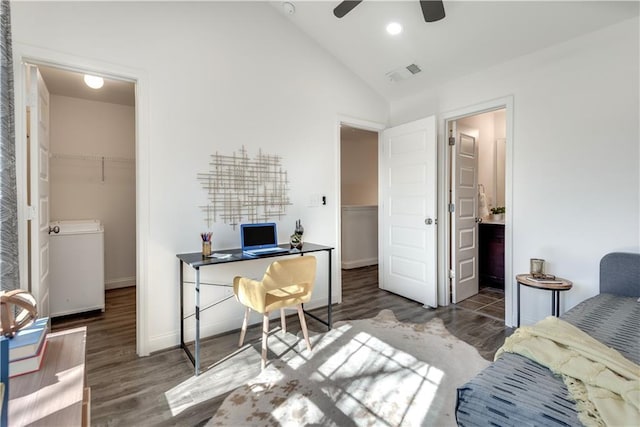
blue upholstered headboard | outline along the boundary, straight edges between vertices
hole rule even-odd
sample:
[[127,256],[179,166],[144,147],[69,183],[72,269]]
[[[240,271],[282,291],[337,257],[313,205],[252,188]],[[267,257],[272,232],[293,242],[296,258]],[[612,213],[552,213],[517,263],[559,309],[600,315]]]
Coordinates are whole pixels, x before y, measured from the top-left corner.
[[623,296],[640,297],[640,254],[632,253],[615,252],[607,254],[603,257],[600,263],[600,293],[609,293]]

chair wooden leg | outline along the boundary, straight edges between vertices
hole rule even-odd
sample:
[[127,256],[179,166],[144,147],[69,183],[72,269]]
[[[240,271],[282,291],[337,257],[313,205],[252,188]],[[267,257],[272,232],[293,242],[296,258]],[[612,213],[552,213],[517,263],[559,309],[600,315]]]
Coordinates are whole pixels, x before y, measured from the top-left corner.
[[267,346],[269,326],[269,313],[264,313],[263,318],[262,344],[261,363],[261,369],[264,370],[266,366],[267,356]]
[[286,325],[285,312],[284,308],[281,308],[281,327],[283,334],[286,334]]
[[303,334],[305,340],[307,345],[307,349],[311,352],[311,348],[310,341],[308,336],[308,332],[303,310],[301,304],[296,307],[298,308],[297,309],[298,313]]
[[248,319],[250,311],[250,307],[246,307],[245,313],[241,330],[238,347],[239,346],[240,348],[243,344],[248,324]]

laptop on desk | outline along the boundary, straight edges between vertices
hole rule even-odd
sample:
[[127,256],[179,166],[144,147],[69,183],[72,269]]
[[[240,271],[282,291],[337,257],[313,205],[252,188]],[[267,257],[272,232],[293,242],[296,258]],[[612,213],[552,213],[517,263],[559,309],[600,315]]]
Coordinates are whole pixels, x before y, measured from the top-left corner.
[[241,224],[240,230],[241,232],[241,246],[243,254],[250,256],[257,256],[288,252],[288,250],[283,248],[278,247],[277,232],[277,228],[275,223],[258,223],[256,224]]

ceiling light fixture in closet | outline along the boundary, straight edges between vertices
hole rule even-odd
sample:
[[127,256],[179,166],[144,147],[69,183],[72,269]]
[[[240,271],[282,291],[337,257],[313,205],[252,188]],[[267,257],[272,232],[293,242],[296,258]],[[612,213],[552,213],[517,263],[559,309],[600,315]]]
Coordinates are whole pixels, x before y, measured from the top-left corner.
[[392,22],[387,25],[386,30],[390,35],[397,35],[401,33],[403,29],[402,25],[396,22]]
[[93,89],[99,89],[104,85],[104,81],[102,77],[84,74],[84,81],[86,85]]

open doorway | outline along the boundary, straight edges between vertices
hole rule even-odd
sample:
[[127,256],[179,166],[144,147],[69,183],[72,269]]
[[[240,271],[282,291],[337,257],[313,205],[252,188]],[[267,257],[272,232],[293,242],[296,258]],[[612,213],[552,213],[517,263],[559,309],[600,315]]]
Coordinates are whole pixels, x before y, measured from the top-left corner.
[[[46,101],[34,108],[26,105],[27,129],[26,169],[27,181],[27,204],[32,206],[33,216],[29,219],[28,264],[29,288],[35,295],[43,295],[41,311],[50,317],[77,316],[105,310],[104,290],[131,287],[130,298],[136,301],[136,129],[135,82],[104,77],[99,88],[90,88],[81,71],[40,64],[34,61],[26,65],[25,92],[31,96],[36,89],[39,97]],[[38,88],[30,84],[37,80]],[[47,280],[37,281],[36,276]]]
[[505,257],[506,165],[506,145],[507,137],[506,108],[502,107],[473,113],[450,119],[446,123],[449,148],[448,162],[449,220],[448,236],[449,244],[449,266],[451,282],[450,302],[485,315],[502,320],[506,318],[505,279]]
[[340,176],[341,212],[341,269],[346,270],[378,265],[378,133],[375,131],[357,128],[343,123],[340,129],[340,160],[341,172]]

